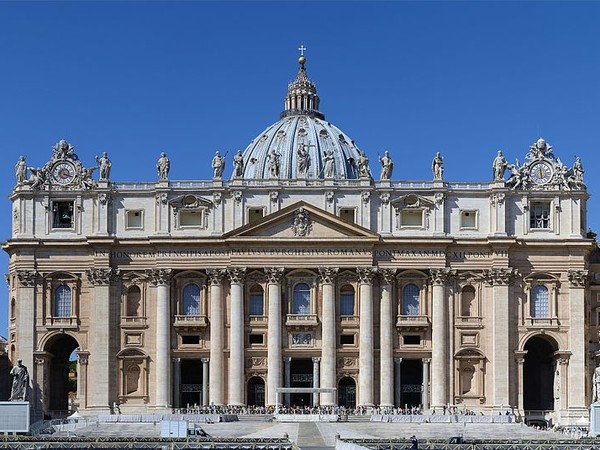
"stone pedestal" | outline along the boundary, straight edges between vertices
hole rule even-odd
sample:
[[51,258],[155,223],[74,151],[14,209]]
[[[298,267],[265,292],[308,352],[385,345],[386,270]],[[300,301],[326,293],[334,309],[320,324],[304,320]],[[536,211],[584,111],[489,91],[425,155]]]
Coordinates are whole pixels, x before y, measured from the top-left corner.
[[600,435],[600,403],[593,403],[590,407],[590,423],[589,434],[595,437]]

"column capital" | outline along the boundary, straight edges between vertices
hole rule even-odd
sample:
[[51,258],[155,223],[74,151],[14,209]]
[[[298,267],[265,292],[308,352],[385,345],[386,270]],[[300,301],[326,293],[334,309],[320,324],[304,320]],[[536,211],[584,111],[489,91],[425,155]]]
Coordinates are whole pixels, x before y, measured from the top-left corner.
[[430,279],[434,285],[442,285],[446,283],[450,278],[456,275],[456,271],[449,268],[431,268],[430,271]]
[[320,277],[320,280],[322,284],[333,284],[334,281],[338,273],[339,269],[338,267],[324,267],[322,266],[318,268],[318,269]]
[[267,278],[267,283],[270,284],[279,284],[283,276],[284,272],[284,268],[278,267],[267,267],[269,268],[264,268]]
[[431,358],[423,358],[422,360],[423,364],[428,364],[426,365],[430,364],[431,360]]
[[223,280],[227,273],[226,269],[218,269],[214,268],[212,269],[208,269],[206,270],[208,277],[208,281],[210,285],[217,285],[221,284]]
[[173,357],[172,360],[173,363],[180,364],[182,359],[183,358],[177,357]]
[[148,278],[153,285],[168,285],[171,279],[172,275],[172,269],[148,269],[146,272]]
[[523,350],[525,351],[516,351],[514,352],[515,356],[515,360],[519,365],[523,365],[524,361],[524,358],[527,353],[527,350]]
[[292,358],[288,356],[284,356],[283,359],[284,363],[290,363],[292,359]]
[[209,363],[210,362],[210,358],[204,357],[202,359],[201,357],[201,362],[205,364]]
[[395,357],[393,358],[395,363],[400,364],[402,362],[403,358],[401,357]]
[[232,267],[227,269],[227,273],[231,284],[241,284],[243,283],[245,278],[246,268],[244,267]]
[[314,365],[314,363],[318,363],[322,360],[321,359],[320,357],[312,357],[312,361]]
[[120,273],[120,270],[111,268],[92,268],[85,271],[89,283],[94,286],[106,286],[111,284]]
[[398,269],[384,268],[383,269],[379,269],[379,272],[381,277],[386,283],[391,285],[394,281],[395,276]]
[[359,280],[360,284],[372,284],[373,279],[377,272],[377,268],[372,266],[365,267],[357,267],[356,270]]
[[492,268],[488,269],[483,269],[483,276],[486,283],[492,286],[499,285],[509,285],[512,281],[518,274],[518,270],[511,268]]
[[21,286],[26,287],[32,287],[34,286],[39,275],[37,271],[33,270],[17,270],[16,272],[17,278]]
[[80,365],[86,365],[88,364],[89,352],[85,351],[77,351],[76,354],[78,361]]
[[587,284],[588,278],[588,270],[568,270],[568,277],[570,285],[569,288],[585,288]]

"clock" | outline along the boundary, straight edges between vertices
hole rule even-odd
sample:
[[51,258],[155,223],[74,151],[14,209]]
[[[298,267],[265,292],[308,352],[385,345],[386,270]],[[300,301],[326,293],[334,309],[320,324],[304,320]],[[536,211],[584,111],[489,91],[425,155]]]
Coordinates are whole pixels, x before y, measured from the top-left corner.
[[553,173],[551,166],[545,162],[536,162],[531,166],[530,173],[530,178],[534,183],[539,184],[544,184],[550,181],[552,177]]
[[75,170],[72,164],[66,162],[62,162],[55,165],[52,171],[52,176],[55,181],[60,184],[65,185],[69,184],[74,180],[75,176]]

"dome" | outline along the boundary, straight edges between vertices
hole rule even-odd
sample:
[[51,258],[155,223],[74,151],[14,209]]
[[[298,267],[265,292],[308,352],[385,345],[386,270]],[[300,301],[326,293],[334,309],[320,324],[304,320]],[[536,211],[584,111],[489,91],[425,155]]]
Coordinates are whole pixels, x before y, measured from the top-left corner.
[[288,93],[285,99],[285,110],[281,113],[279,121],[271,125],[252,141],[242,154],[243,166],[235,169],[232,178],[257,179],[294,179],[298,178],[317,179],[331,178],[340,179],[359,179],[357,163],[362,154],[352,140],[338,128],[325,120],[324,116],[318,109],[320,99],[317,94],[316,86],[307,76],[305,66],[305,58],[301,56],[299,69],[296,79],[288,84]]

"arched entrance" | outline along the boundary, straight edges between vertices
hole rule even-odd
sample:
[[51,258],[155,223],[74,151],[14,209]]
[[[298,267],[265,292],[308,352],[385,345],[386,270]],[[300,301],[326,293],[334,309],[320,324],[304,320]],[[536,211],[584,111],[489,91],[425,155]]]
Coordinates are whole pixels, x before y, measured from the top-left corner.
[[354,379],[350,377],[344,377],[339,380],[338,386],[338,406],[344,407],[352,409],[356,407],[356,383]]
[[544,337],[534,336],[528,340],[524,347],[527,352],[524,357],[523,376],[523,406],[526,411],[554,410],[554,366],[553,355],[558,349],[557,345]]
[[74,351],[80,346],[72,336],[66,334],[63,334],[52,337],[45,346],[45,351],[49,354],[50,358],[47,365],[47,387],[48,391],[46,394],[47,401],[46,412],[54,417],[60,416],[66,414],[70,409],[70,398],[74,400],[77,394],[77,363],[74,357]]
[[257,376],[253,376],[248,380],[247,389],[247,402],[248,406],[265,406],[265,383],[262,378]]

